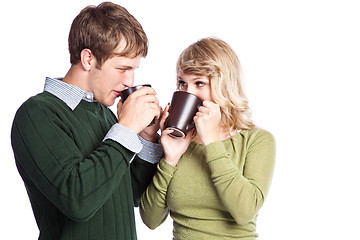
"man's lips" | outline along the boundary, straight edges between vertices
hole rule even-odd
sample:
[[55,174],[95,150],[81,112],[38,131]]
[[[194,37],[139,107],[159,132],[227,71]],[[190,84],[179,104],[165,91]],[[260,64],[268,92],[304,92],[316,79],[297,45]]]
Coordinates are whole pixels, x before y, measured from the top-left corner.
[[117,99],[118,96],[119,98],[120,96],[120,91],[114,91],[116,90],[113,91]]

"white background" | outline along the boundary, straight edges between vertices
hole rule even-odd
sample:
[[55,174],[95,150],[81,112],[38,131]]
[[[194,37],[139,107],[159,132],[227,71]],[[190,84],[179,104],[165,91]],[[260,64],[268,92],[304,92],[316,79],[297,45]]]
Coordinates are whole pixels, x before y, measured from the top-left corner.
[[[213,1],[209,0],[155,1],[124,0],[116,2],[126,7],[141,23],[149,38],[150,47],[148,56],[141,64],[135,83],[151,83],[156,90],[162,106],[169,102],[175,87],[175,62],[181,51],[190,44],[203,37],[214,36],[227,41],[236,51],[241,61],[245,76],[245,88],[253,114],[253,118],[258,125],[273,133],[277,142],[277,159],[274,177],[270,193],[258,217],[258,231],[262,240],[347,239],[359,239],[359,198],[360,170],[358,166],[360,143],[359,113],[360,47],[360,8],[356,2],[347,0],[331,1],[310,0],[294,1]],[[0,175],[0,216],[1,224],[0,239],[37,239],[38,231],[23,183],[16,169],[10,143],[10,130],[14,113],[24,100],[42,90],[46,76],[56,77],[64,76],[70,65],[67,47],[67,38],[71,22],[84,6],[101,1],[57,1],[22,0],[3,2],[0,7],[0,29],[2,100],[1,148]],[[172,223],[171,218],[154,231],[148,230],[142,223],[137,217],[138,239],[172,239]]]

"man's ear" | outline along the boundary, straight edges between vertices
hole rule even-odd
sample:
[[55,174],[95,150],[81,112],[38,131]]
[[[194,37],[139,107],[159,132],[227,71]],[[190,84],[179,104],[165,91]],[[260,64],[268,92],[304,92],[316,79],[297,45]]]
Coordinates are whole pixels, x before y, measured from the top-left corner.
[[94,66],[96,66],[96,59],[91,50],[89,49],[83,49],[81,52],[81,62],[82,66],[86,71],[90,71],[90,69]]

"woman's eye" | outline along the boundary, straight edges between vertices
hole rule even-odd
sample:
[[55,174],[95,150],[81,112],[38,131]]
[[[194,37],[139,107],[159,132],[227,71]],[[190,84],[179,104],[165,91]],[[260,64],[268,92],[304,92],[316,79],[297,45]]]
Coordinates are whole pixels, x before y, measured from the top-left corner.
[[197,81],[196,84],[196,86],[201,87],[205,85],[205,83],[200,81]]
[[182,80],[180,80],[178,81],[179,85],[180,86],[186,86],[186,82]]
[[185,90],[187,86],[187,83],[186,82],[182,80],[178,80],[178,85],[180,90]]

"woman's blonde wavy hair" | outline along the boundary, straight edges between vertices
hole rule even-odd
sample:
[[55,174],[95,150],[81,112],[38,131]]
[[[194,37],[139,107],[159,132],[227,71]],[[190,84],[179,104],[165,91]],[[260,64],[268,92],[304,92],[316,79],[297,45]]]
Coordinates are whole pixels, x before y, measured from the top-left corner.
[[203,38],[186,48],[181,54],[178,59],[176,69],[177,72],[181,71],[187,74],[191,74],[199,76],[204,76],[209,78],[212,96],[214,101],[219,105],[222,117],[222,123],[231,130],[229,132],[245,129],[250,129],[256,127],[251,119],[251,112],[248,105],[248,101],[243,91],[241,83],[241,69],[240,62],[236,54],[228,44],[222,40],[215,38]]

